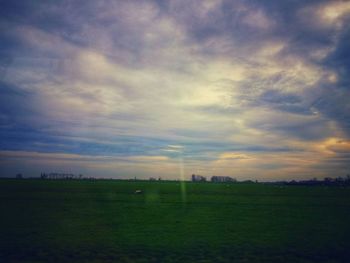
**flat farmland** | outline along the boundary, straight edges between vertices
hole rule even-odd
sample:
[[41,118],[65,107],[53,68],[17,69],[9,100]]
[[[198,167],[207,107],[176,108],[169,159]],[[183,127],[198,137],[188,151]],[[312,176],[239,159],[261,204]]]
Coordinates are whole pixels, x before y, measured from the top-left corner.
[[[0,180],[0,262],[196,262],[350,262],[350,188],[318,186],[285,186],[258,184],[192,183],[168,182],[100,180],[96,181],[80,180]],[[142,190],[142,194],[135,194],[135,190]]]

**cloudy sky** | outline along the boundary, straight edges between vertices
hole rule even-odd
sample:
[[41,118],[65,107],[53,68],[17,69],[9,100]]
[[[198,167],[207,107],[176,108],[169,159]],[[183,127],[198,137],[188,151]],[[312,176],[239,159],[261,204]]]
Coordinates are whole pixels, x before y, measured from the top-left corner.
[[350,172],[350,1],[203,0],[97,1],[0,1],[0,176],[13,176],[20,171],[25,176],[37,176],[42,172],[66,172],[81,173],[87,176],[125,178],[138,177],[189,178],[192,173],[206,175],[229,175],[238,179],[285,180],[343,176]]

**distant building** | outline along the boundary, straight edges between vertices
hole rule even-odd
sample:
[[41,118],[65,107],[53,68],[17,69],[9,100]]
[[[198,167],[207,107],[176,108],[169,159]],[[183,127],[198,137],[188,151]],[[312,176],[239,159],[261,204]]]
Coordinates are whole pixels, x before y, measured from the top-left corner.
[[234,178],[227,176],[212,176],[211,178],[211,182],[235,182],[238,181]]
[[250,184],[255,182],[251,180],[245,180],[241,182],[244,183],[249,183]]
[[192,174],[192,182],[204,182],[206,181],[206,177],[199,175]]
[[43,179],[75,179],[82,179],[83,177],[83,175],[81,174],[78,175],[65,173],[41,173],[40,178]]
[[149,180],[152,181],[156,181],[156,178],[152,177],[150,177]]

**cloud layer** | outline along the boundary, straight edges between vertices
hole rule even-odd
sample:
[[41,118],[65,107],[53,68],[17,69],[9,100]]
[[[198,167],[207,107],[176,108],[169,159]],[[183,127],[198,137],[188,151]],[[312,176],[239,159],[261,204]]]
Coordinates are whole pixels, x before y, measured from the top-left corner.
[[350,3],[346,1],[226,1],[217,0],[196,1],[60,1],[55,3],[44,1],[16,3],[1,1],[0,31],[0,134],[1,176],[11,176],[19,171],[29,176],[37,175],[42,171],[77,172],[92,176],[127,178],[156,176],[177,179],[183,168],[187,177],[194,172],[206,175],[228,175],[241,179],[273,180],[341,176],[349,172],[350,144],[350,50],[348,46],[350,38]]

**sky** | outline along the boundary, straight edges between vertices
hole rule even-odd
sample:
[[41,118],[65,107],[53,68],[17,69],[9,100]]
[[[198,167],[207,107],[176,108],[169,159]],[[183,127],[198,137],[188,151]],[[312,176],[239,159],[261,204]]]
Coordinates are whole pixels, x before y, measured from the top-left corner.
[[26,177],[39,176],[41,172],[64,172],[104,178],[138,178],[161,177],[165,179],[189,179],[191,174],[231,176],[240,180],[250,179],[263,181],[292,180],[344,176],[350,172],[350,1],[256,0],[230,0],[78,1],[0,1],[0,177],[11,177],[20,172]]

